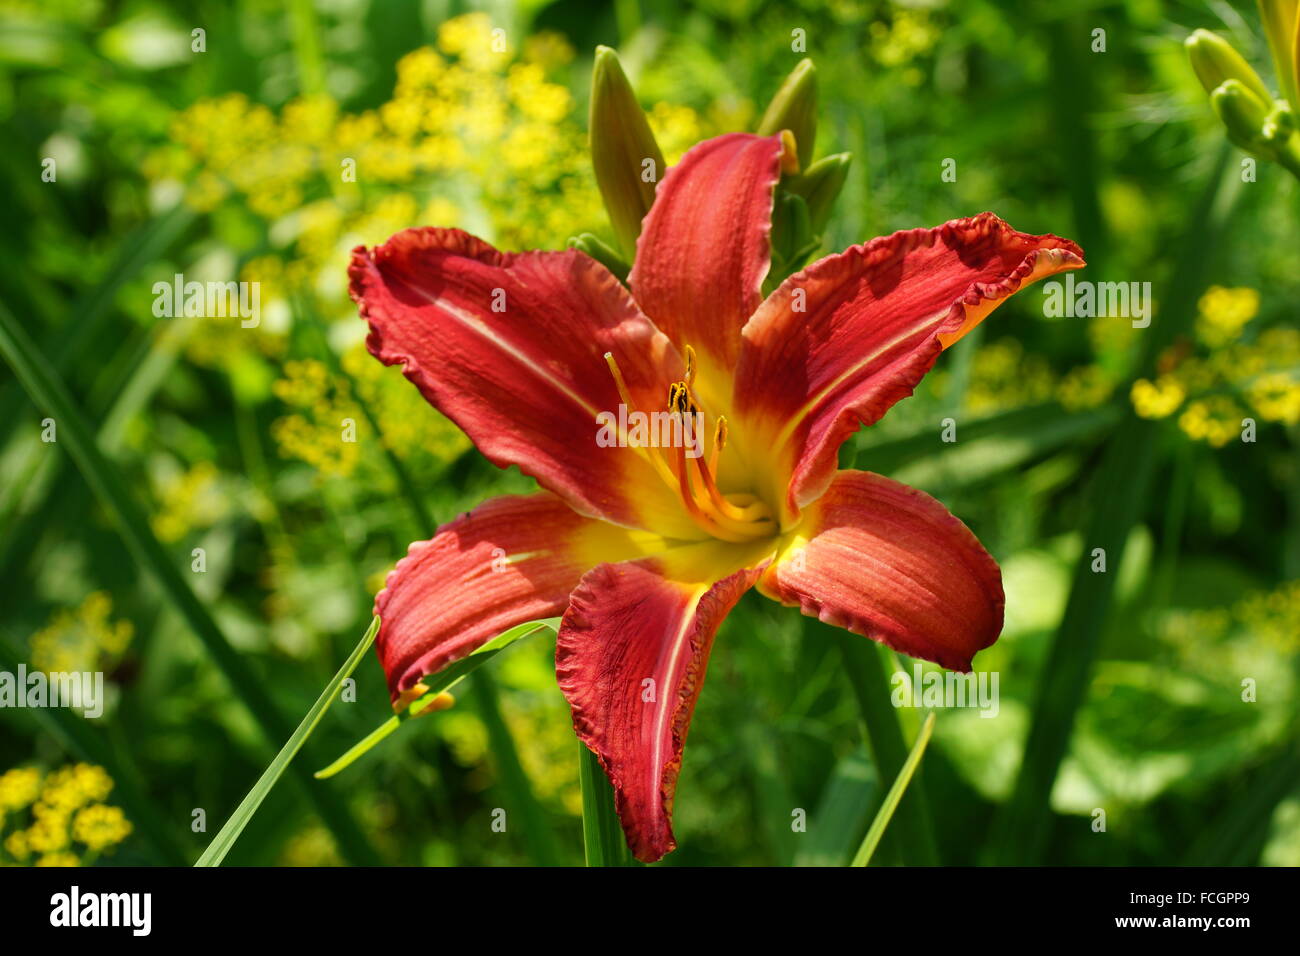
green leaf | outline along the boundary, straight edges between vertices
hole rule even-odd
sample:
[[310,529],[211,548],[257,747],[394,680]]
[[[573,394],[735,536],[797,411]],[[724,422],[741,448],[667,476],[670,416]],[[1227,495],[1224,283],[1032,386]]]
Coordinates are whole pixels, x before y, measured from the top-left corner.
[[880,799],[881,784],[875,767],[868,758],[865,745],[856,750],[840,759],[827,779],[818,803],[809,820],[808,831],[795,858],[795,866],[843,866],[848,862],[850,847],[845,846],[844,835],[862,833],[872,809]]
[[344,680],[348,678],[371,646],[379,629],[380,619],[375,617],[367,631],[342,666],[327,685],[288,740],[200,857],[195,866],[219,866],[228,852],[267,796],[274,787],[338,695]]
[[633,864],[615,807],[613,790],[596,755],[579,741],[579,776],[582,795],[584,850],[587,867],[604,866],[628,866]]
[[[869,745],[881,780],[898,776],[906,764],[906,743],[897,708],[892,705],[890,685],[882,659],[885,650],[864,637],[834,628],[809,618],[804,620],[805,626],[824,631],[839,641],[844,658],[845,671],[857,700],[867,731]],[[919,787],[902,806],[900,813],[899,841],[905,862],[923,865],[935,865],[939,860],[928,807],[923,790]]]
[[926,719],[908,756],[862,842],[852,863],[853,867],[866,867],[870,861],[908,786],[925,751],[933,730],[936,715],[932,711]]
[[528,622],[507,630],[466,657],[449,665],[437,674],[424,679],[428,692],[410,704],[408,708],[387,720],[328,766],[313,775],[318,779],[326,779],[341,772],[401,727],[405,722],[424,713],[439,695],[450,690],[499,653],[517,641],[541,630],[549,629],[554,631],[558,628],[559,618],[554,618],[533,622]]

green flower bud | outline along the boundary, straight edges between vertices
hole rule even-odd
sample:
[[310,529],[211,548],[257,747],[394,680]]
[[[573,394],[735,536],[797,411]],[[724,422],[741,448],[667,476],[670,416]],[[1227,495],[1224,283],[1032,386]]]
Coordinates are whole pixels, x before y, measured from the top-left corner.
[[1264,126],[1270,115],[1270,107],[1238,79],[1228,79],[1211,94],[1211,104],[1226,128],[1229,139],[1242,149],[1271,158],[1271,151],[1265,137]]
[[665,170],[664,160],[648,123],[614,51],[607,47],[599,46],[594,61],[590,110],[590,144],[595,177],[615,234],[625,258],[632,259],[640,232],[642,220],[653,204],[656,187]]
[[846,180],[852,157],[849,152],[825,157],[806,169],[802,174],[790,178],[784,185],[789,191],[802,197],[807,205],[812,233],[816,235],[821,235],[828,221],[835,202]]
[[621,281],[625,281],[630,271],[630,266],[616,251],[598,237],[591,233],[582,233],[567,240],[568,247],[579,250],[602,264]]
[[1293,109],[1300,108],[1300,100],[1297,89],[1297,77],[1300,73],[1300,48],[1296,45],[1300,37],[1300,0],[1258,0],[1262,22],[1276,69],[1281,95],[1289,102]]
[[1207,93],[1214,94],[1228,80],[1237,80],[1263,104],[1271,104],[1273,97],[1259,76],[1228,42],[1215,34],[1203,29],[1197,29],[1186,39],[1185,44],[1191,64]]
[[806,169],[811,160],[815,143],[816,127],[817,88],[815,67],[810,59],[805,58],[794,68],[770,102],[756,130],[759,135],[769,136],[788,129],[794,136],[800,169]]

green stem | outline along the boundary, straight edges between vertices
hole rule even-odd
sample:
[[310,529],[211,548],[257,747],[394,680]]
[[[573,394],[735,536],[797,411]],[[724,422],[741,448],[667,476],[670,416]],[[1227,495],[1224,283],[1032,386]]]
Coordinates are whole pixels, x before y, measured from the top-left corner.
[[380,619],[375,617],[363,637],[323,691],[285,744],[197,861],[196,866],[219,866],[227,853],[316,727],[339,693],[344,680],[348,678],[371,646],[379,630]]
[[582,795],[584,852],[587,867],[606,866],[631,866],[631,858],[615,807],[613,790],[596,755],[579,741],[579,777]]
[[921,728],[906,761],[894,781],[854,858],[851,865],[855,867],[864,867],[868,865],[906,790],[923,756],[931,736],[936,716],[932,710]]
[[[906,743],[897,708],[892,705],[890,685],[882,660],[884,650],[862,636],[841,631],[810,619],[804,624],[833,633],[840,642],[847,675],[858,703],[867,731],[868,742],[881,780],[897,779],[906,765],[909,749]],[[937,865],[938,853],[922,778],[917,780],[917,785],[897,809],[900,848],[905,863],[917,865]]]

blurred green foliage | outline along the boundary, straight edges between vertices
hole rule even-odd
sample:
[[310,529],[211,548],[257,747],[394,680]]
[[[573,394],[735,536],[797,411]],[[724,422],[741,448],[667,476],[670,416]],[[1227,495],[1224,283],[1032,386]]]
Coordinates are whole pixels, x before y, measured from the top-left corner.
[[[1047,319],[1038,287],[1017,297],[945,357],[915,395],[845,449],[846,460],[929,490],[971,526],[1004,568],[1007,629],[975,666],[1001,674],[999,715],[942,710],[920,776],[942,863],[1006,860],[1022,821],[1005,822],[1031,726],[1053,707],[1046,667],[1079,667],[1079,706],[1055,709],[1067,748],[1058,770],[1045,743],[1046,793],[1021,780],[1042,836],[1032,859],[1067,864],[1300,863],[1300,687],[1300,330],[1300,185],[1272,166],[1244,183],[1239,152],[1222,161],[1222,131],[1185,59],[1181,40],[1197,26],[1222,32],[1267,76],[1267,52],[1253,4],[701,0],[589,3],[336,0],[326,3],[0,2],[0,160],[7,183],[0,296],[62,376],[179,568],[292,727],[369,624],[371,596],[409,543],[486,496],[530,488],[523,475],[495,470],[393,370],[369,359],[346,287],[347,250],[414,224],[458,225],[506,248],[558,248],[584,230],[614,243],[589,166],[584,124],[591,57],[598,43],[617,47],[670,165],[698,138],[756,126],[768,99],[804,54],[815,60],[820,85],[817,157],[850,150],[854,157],[822,251],[990,209],[1024,231],[1058,233],[1084,245],[1091,280],[1153,283],[1156,320],[1148,331],[1119,316]],[[78,471],[41,434],[42,417],[7,370],[0,372],[0,668],[75,658],[109,669],[111,697],[105,717],[0,710],[0,772],[91,761],[118,782],[112,798],[135,825],[110,862],[193,860],[268,762],[260,731],[189,628],[137,567]],[[892,779],[875,768],[835,636],[766,601],[746,598],[720,632],[679,780],[674,864],[844,864]],[[331,783],[383,860],[413,865],[582,861],[577,751],[545,638],[523,640],[468,681],[458,706],[413,723]],[[300,789],[278,788],[227,859],[232,863],[328,864],[344,856]],[[1092,648],[1053,645],[1093,529],[1130,490],[1133,518],[1118,534]],[[154,317],[152,286],[173,277],[261,282],[262,321]],[[322,754],[338,755],[389,715],[382,671],[372,659],[357,668],[357,701],[335,706],[313,740]],[[0,838],[28,830],[36,789],[0,819]],[[495,807],[518,808],[530,826],[492,832]],[[876,862],[907,856],[891,828]],[[1242,417],[1257,419],[1256,442],[1238,441]],[[959,441],[942,443],[940,421],[952,417]],[[206,571],[189,575],[194,548],[205,549]],[[924,715],[900,712],[910,734]]]

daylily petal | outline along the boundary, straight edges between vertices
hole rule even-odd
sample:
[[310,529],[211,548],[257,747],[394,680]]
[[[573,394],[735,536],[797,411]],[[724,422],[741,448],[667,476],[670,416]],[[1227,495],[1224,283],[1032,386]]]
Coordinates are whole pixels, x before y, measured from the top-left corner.
[[656,474],[645,449],[598,447],[596,416],[602,412],[617,413],[622,397],[603,355],[611,352],[622,371],[633,403],[646,412],[665,410],[670,383],[682,377],[683,362],[668,338],[640,313],[626,291],[604,267],[577,251],[506,254],[462,231],[428,228],[404,230],[376,249],[356,248],[350,268],[352,296],[372,328],[367,347],[385,364],[403,364],[405,374],[433,405],[458,424],[489,459],[501,467],[516,465],[583,514],[688,539],[701,534],[683,511],[677,492]]
[[639,860],[655,862],[675,847],[671,826],[673,799],[688,727],[703,681],[713,638],[723,618],[752,584],[759,571],[738,568],[715,581],[673,580],[662,560],[653,559],[619,564],[602,564],[585,575],[573,593],[557,639],[556,665],[559,685],[571,705],[575,729],[580,739],[598,756],[614,788],[616,806],[631,850]]
[[1043,277],[1084,265],[1080,248],[1068,239],[1019,233],[990,212],[935,228],[898,232],[823,259],[785,281],[760,307],[744,328],[742,352],[736,374],[734,435],[745,444],[740,453],[753,461],[752,448],[768,450],[777,463],[763,492],[783,509],[783,526],[790,527],[801,508],[824,492],[835,471],[839,446],[860,426],[873,424],[897,401],[909,395],[943,350],[967,333],[1015,291]]
[[961,671],[969,671],[973,654],[996,641],[1003,624],[1004,598],[999,568],[969,529],[937,501],[916,489],[870,472],[838,471],[826,493],[806,510],[798,529],[777,560],[769,566],[757,584],[762,593],[828,623],[871,637],[903,653]]
[[643,226],[629,283],[639,307],[681,348],[691,344],[701,358],[700,390],[707,400],[713,392],[723,401],[729,399],[729,378],[740,351],[740,330],[762,300],[761,285],[771,264],[769,243],[774,188],[780,176],[781,137],[733,133],[698,143],[664,176]]
[[657,552],[663,545],[654,536],[582,517],[553,494],[545,493],[495,498],[441,527],[431,540],[414,543],[387,578],[385,588],[375,598],[375,613],[383,622],[375,643],[396,705],[426,676],[438,672],[512,626],[561,614],[583,573],[601,561],[617,561]]

